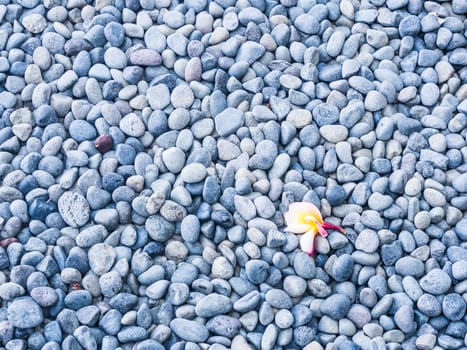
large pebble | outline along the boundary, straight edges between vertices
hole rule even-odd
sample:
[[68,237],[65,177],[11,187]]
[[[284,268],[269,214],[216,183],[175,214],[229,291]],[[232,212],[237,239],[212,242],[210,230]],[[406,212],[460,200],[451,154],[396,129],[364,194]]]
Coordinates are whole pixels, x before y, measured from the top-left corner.
[[193,163],[184,167],[182,171],[181,172],[180,176],[183,181],[187,183],[194,183],[202,181],[206,176],[207,174],[206,166],[205,168],[201,163]]
[[8,306],[7,313],[7,317],[13,326],[19,328],[24,329],[36,327],[42,323],[44,319],[43,313],[41,307],[29,297],[24,297],[16,299]]
[[207,322],[206,327],[209,331],[215,334],[229,338],[232,338],[237,335],[240,331],[241,325],[240,321],[236,318],[230,316],[224,315],[220,315],[215,317],[214,317]]
[[446,272],[440,269],[433,269],[426,274],[420,281],[420,285],[425,291],[434,295],[440,295],[448,291],[451,286],[451,280]]
[[320,312],[331,317],[336,320],[338,320],[342,318],[346,315],[349,310],[351,305],[350,300],[348,296],[343,294],[334,294],[323,301],[320,306]]
[[117,255],[114,248],[109,245],[104,243],[100,243],[95,245],[90,248],[88,253],[89,265],[93,272],[97,275],[102,275],[109,271],[112,267],[115,261]]
[[90,208],[88,203],[86,199],[80,194],[76,192],[67,191],[61,196],[58,201],[58,209],[63,220],[69,225],[73,227],[80,227],[86,224],[90,217]]
[[196,314],[201,317],[211,317],[222,314],[227,313],[232,309],[232,304],[231,300],[227,297],[219,294],[210,294],[200,300],[196,305]]
[[203,325],[197,322],[179,318],[176,318],[170,322],[170,327],[174,333],[182,339],[186,341],[195,342],[203,342],[209,337],[209,332],[207,328]]
[[122,118],[119,124],[120,128],[123,132],[129,136],[138,137],[142,136],[144,134],[145,130],[145,126],[143,122],[141,120],[135,113],[129,113],[129,114]]
[[217,133],[221,136],[226,136],[236,132],[244,123],[244,114],[240,111],[236,109],[230,107],[219,113],[215,118],[215,126]]

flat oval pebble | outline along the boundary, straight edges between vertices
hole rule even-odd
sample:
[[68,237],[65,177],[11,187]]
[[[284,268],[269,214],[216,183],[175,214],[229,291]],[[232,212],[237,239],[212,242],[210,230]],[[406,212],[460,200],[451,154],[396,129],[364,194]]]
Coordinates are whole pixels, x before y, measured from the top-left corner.
[[337,143],[346,139],[348,135],[348,129],[341,125],[323,125],[319,130],[322,137],[326,140],[333,143]]
[[178,318],[171,321],[170,326],[173,332],[186,341],[197,342],[204,342],[208,337],[209,331],[205,326],[193,321]]
[[207,175],[206,169],[202,164],[198,163],[193,163],[184,167],[180,175],[181,179],[186,182],[189,183],[194,183],[198,182],[202,180],[206,177],[206,173]]
[[217,294],[210,294],[200,300],[196,305],[196,314],[201,317],[212,317],[221,314],[228,313],[232,307],[232,303],[229,298],[225,296]]
[[266,295],[265,299],[272,307],[282,309],[288,309],[292,307],[293,303],[289,296],[282,290],[278,289],[272,289],[266,293]]
[[130,62],[135,65],[152,66],[156,66],[161,64],[162,60],[161,56],[160,55],[157,51],[148,49],[142,49],[140,50],[134,51],[130,56]]

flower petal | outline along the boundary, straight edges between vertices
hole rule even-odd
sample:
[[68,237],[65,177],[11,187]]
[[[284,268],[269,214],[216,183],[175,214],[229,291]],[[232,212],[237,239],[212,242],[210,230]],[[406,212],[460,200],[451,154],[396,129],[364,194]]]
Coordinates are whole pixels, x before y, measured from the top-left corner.
[[325,225],[318,224],[317,227],[318,231],[322,237],[327,237],[328,235],[328,233],[324,227],[323,226]]
[[298,224],[306,224],[306,221],[304,220],[305,216],[306,215],[301,212],[296,211],[292,210],[290,210],[285,213],[284,214],[284,218],[287,225]]
[[289,205],[289,210],[300,212],[305,214],[308,216],[312,215],[313,216],[320,222],[322,221],[322,217],[320,212],[318,208],[313,204],[308,202],[296,202],[298,203],[293,203]]
[[311,232],[306,232],[308,233],[303,234],[300,240],[300,245],[301,249],[305,252],[310,256],[313,254],[314,250],[314,244],[315,234]]
[[293,224],[291,224],[285,228],[285,231],[293,233],[298,234],[304,233],[312,229],[309,224],[291,223]]

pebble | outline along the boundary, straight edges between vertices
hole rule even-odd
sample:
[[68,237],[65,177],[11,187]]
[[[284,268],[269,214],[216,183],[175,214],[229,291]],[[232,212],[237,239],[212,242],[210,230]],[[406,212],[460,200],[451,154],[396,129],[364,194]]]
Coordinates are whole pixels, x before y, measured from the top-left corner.
[[7,282],[0,286],[0,295],[3,299],[7,300],[11,300],[15,298],[16,297],[23,295],[25,292],[24,288],[20,285],[13,282]]
[[436,342],[436,335],[432,334],[424,334],[416,338],[416,344],[417,348],[424,349],[431,349],[435,346]]
[[35,327],[39,325],[43,322],[44,318],[42,310],[40,306],[29,297],[24,297],[16,299],[8,306],[7,313],[7,318],[10,323],[15,327],[22,329],[26,329]]
[[232,309],[232,303],[229,298],[225,296],[213,293],[206,296],[200,300],[196,305],[196,314],[201,317],[207,317],[207,318],[222,314],[227,313]]
[[221,256],[222,257],[217,257],[214,261],[212,265],[212,274],[217,278],[227,279],[233,276],[234,272],[233,268],[231,264],[226,258]]
[[348,254],[344,254],[336,259],[332,266],[331,270],[331,274],[334,279],[339,282],[341,282],[347,280],[351,275],[353,271],[354,262],[352,257]]
[[467,192],[467,177],[465,173],[464,174],[460,174],[460,175],[453,179],[452,183],[452,187],[457,191],[461,193],[466,192]]
[[176,87],[175,88],[171,94],[171,102],[175,109],[176,108],[190,108],[194,101],[194,97],[192,89],[187,85],[180,85]]
[[412,307],[408,305],[404,305],[398,309],[394,316],[394,320],[396,324],[401,331],[405,333],[409,333],[413,332],[416,328],[416,324],[414,320],[414,311]]
[[450,289],[451,285],[451,281],[447,273],[439,269],[433,269],[426,274],[420,281],[420,285],[425,291],[434,295],[439,295],[444,293]]
[[34,300],[36,302],[42,307],[48,307],[52,306],[56,304],[58,300],[58,295],[52,288],[44,286],[42,287],[37,287],[32,289],[30,293],[31,296]]
[[423,262],[415,258],[408,256],[404,257],[403,257],[396,262],[396,272],[401,275],[404,276],[408,275],[416,277],[420,277],[423,275],[424,271],[424,267]]
[[181,224],[181,234],[184,240],[188,242],[193,243],[197,241],[199,237],[200,233],[200,223],[198,218],[194,215],[187,215],[183,220]]
[[239,334],[241,326],[240,321],[233,317],[225,315],[220,315],[212,318],[207,322],[206,327],[209,331],[213,333],[224,337],[231,338]]
[[366,229],[361,232],[358,236],[356,241],[355,242],[355,247],[358,249],[363,251],[367,253],[373,253],[378,249],[380,240],[379,241],[379,237],[376,232],[372,230]]
[[139,117],[134,113],[129,113],[128,115],[124,116],[121,120],[119,124],[121,131],[128,135],[128,136],[139,137],[143,135],[145,131],[145,127],[143,123]]
[[29,31],[34,34],[37,34],[43,32],[47,26],[47,22],[45,18],[40,14],[36,13],[37,14],[31,14],[24,17],[22,23],[25,28]]
[[141,49],[133,52],[130,56],[130,62],[135,65],[150,66],[157,66],[161,64],[162,63],[162,59],[160,55],[157,51],[149,49]]
[[209,332],[207,328],[203,325],[194,321],[186,320],[187,319],[176,318],[170,322],[170,327],[173,332],[182,339],[186,341],[195,342],[204,342],[208,338]]
[[420,96],[422,104],[426,106],[432,106],[438,101],[439,97],[439,90],[437,85],[433,83],[428,83],[424,85],[423,85],[420,92]]
[[265,299],[272,307],[280,309],[288,309],[292,307],[293,303],[290,297],[283,291],[279,289],[270,289],[266,294]]
[[443,299],[442,306],[443,314],[451,321],[457,321],[461,319],[465,313],[466,308],[466,304],[463,298],[458,294],[447,294]]
[[306,34],[316,34],[319,30],[319,23],[318,19],[310,14],[302,14],[295,18],[294,24],[298,30]]
[[378,91],[372,90],[373,91],[369,91],[365,99],[365,108],[369,111],[374,112],[378,111],[382,109],[387,106],[387,101],[383,94]]
[[174,173],[179,173],[183,168],[185,164],[185,155],[183,151],[176,147],[171,147],[163,151],[162,155],[162,159],[164,163],[168,170]]
[[417,301],[417,307],[421,312],[430,317],[432,317],[439,316],[442,312],[442,306],[441,304],[436,297],[430,294],[423,294]]
[[333,320],[338,320],[342,318],[346,315],[349,310],[351,305],[350,300],[347,295],[341,294],[333,294],[324,300],[321,304],[319,309],[321,313],[330,316]]
[[246,263],[245,268],[245,270],[248,280],[254,284],[259,284],[265,281],[268,276],[269,272],[269,263],[268,265],[265,261],[257,260],[250,260]]
[[244,121],[244,114],[236,109],[229,107],[215,117],[215,126],[217,133],[221,136],[225,136],[229,135],[233,133],[243,125]]
[[313,260],[309,258],[307,254],[302,252],[300,252],[295,255],[293,262],[293,267],[298,276],[299,276],[305,279],[310,279],[314,277],[316,273],[316,268],[315,264]]
[[109,245],[104,243],[99,243],[101,244],[96,244],[92,246],[89,250],[88,256],[89,260],[89,265],[92,271],[98,275],[102,275],[109,271],[113,265],[115,261],[116,257],[116,253],[113,247]]
[[192,163],[184,167],[180,174],[181,179],[185,182],[188,183],[194,183],[202,181],[206,176],[207,174],[206,168],[200,163]]
[[69,225],[73,227],[80,227],[86,224],[90,217],[90,209],[89,205],[87,201],[83,196],[76,192],[69,191],[62,194],[58,201],[58,209],[63,220]]
[[322,137],[327,141],[333,143],[337,143],[343,141],[347,138],[348,134],[348,132],[347,128],[341,125],[325,125],[321,127],[320,127],[319,131]]
[[313,117],[311,113],[309,111],[302,109],[294,109],[289,112],[287,116],[286,121],[290,123],[296,128],[303,128],[311,123]]
[[[71,122],[70,127],[70,134],[76,141],[81,142],[94,139],[97,136],[95,128],[89,123],[87,121],[81,120],[75,120]],[[50,117],[49,115],[48,120],[50,122],[51,122]]]

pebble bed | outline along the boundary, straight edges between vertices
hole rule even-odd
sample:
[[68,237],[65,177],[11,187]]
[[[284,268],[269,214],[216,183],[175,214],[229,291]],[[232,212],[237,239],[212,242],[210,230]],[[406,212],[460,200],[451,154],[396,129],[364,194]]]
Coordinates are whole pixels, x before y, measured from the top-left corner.
[[[8,350],[127,350],[372,349],[467,349],[467,72],[466,1],[378,0],[237,0],[187,0],[183,3],[165,0],[18,0],[0,0],[0,348]],[[317,237],[315,255],[310,257],[299,249],[299,236],[285,232],[283,214],[291,202],[313,202],[327,221],[345,227],[347,235],[333,231],[327,238]]]

